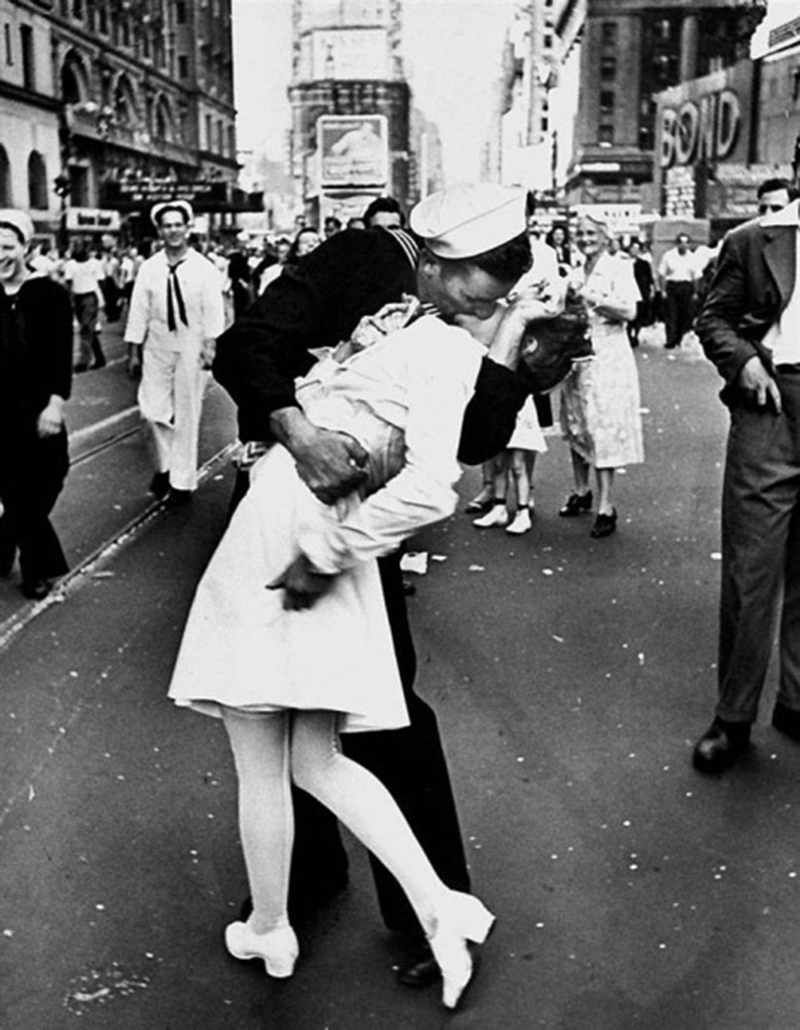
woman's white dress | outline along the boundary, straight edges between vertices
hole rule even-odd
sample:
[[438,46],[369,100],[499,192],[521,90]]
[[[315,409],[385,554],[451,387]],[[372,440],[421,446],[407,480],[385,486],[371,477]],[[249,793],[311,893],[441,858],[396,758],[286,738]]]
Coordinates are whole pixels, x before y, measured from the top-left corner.
[[[425,316],[340,364],[330,360],[320,363],[298,387],[298,398],[313,423],[352,434],[369,453],[370,482],[365,496],[354,495],[332,507],[321,504],[299,478],[290,454],[277,444],[252,469],[250,489],[237,510],[198,587],[184,633],[168,695],[176,702],[219,717],[221,705],[257,712],[284,708],[325,709],[343,713],[342,731],[401,727],[408,721],[375,558],[394,551],[413,532],[454,512],[457,500],[453,486],[461,473],[456,457],[464,410],[472,393],[485,349],[465,331]],[[337,574],[329,591],[308,610],[284,611],[282,590],[268,587],[302,551],[320,572]]]
[[[590,329],[594,355],[590,360],[577,362],[561,387],[561,406],[560,413],[562,433],[572,449],[594,468],[617,468],[644,461],[638,371],[624,322],[610,322],[590,310]],[[591,295],[609,294],[612,300],[630,304],[633,311],[640,296],[633,274],[632,262],[603,253],[587,278],[583,268],[573,273],[582,279],[577,285]]]

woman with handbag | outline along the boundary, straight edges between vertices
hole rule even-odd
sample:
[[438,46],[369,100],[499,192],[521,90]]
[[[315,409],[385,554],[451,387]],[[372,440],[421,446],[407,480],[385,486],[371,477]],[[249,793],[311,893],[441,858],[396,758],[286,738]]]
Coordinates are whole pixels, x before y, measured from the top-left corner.
[[638,373],[626,330],[626,323],[635,317],[640,294],[634,278],[632,264],[608,254],[608,227],[602,222],[584,215],[576,227],[575,240],[585,259],[585,265],[571,274],[570,281],[588,310],[594,355],[590,361],[577,363],[561,387],[561,420],[562,432],[570,447],[575,487],[558,514],[563,517],[574,517],[591,511],[593,499],[590,483],[590,470],[594,468],[598,492],[597,514],[591,532],[594,538],[603,538],[615,533],[617,522],[613,493],[615,469],[644,461]]

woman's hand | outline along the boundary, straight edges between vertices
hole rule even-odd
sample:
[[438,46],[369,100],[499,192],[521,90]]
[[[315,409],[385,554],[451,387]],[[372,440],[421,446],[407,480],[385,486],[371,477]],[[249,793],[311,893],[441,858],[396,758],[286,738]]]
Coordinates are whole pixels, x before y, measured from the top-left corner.
[[558,309],[545,283],[534,283],[511,295],[504,308],[503,313],[489,347],[489,356],[498,363],[510,368],[515,368],[519,357],[519,347],[526,329],[531,322],[552,317],[558,313]]

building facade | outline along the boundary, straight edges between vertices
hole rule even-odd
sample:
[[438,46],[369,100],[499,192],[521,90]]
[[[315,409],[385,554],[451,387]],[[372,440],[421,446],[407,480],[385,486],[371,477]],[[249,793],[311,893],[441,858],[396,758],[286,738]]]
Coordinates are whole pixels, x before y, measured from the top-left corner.
[[659,0],[588,0],[582,32],[579,101],[571,166],[569,172],[567,197],[569,204],[617,205],[655,210],[659,202],[653,191],[656,145],[657,111],[656,95],[666,89],[703,76],[719,73],[747,56],[751,36],[766,13],[766,0],[681,0],[666,4]]
[[0,143],[0,202],[28,210],[41,234],[125,229],[134,239],[149,230],[144,213],[154,200],[182,194],[218,225],[232,223],[235,208],[245,206],[235,187],[237,173],[230,0],[0,0],[3,51],[0,63],[0,115],[4,129]]
[[[293,48],[292,81],[288,89],[292,112],[291,167],[298,196],[302,197],[307,218],[319,224],[331,213],[343,220],[360,215],[374,196],[389,194],[407,208],[419,198],[421,169],[426,182],[437,176],[429,163],[439,153],[418,114],[412,119],[410,88],[404,76],[401,54],[401,0],[293,0]],[[412,134],[427,147],[421,162],[419,154],[412,154]]]
[[543,0],[542,4],[531,4],[518,9],[506,38],[502,64],[503,72],[498,88],[494,133],[486,147],[483,173],[486,178],[508,185],[522,185],[534,194],[541,217],[548,211],[554,216],[560,211],[565,164],[564,155],[569,152],[573,115],[577,99],[577,77],[570,72],[578,53],[575,45],[580,33],[580,20],[585,12],[585,0],[575,4],[565,0]]
[[768,51],[756,60],[745,58],[730,67],[687,81],[657,95],[657,141],[654,180],[657,215],[666,222],[693,219],[706,223],[711,241],[716,241],[728,228],[758,214],[757,188],[761,182],[777,177],[796,181],[800,154],[800,17],[770,33]]

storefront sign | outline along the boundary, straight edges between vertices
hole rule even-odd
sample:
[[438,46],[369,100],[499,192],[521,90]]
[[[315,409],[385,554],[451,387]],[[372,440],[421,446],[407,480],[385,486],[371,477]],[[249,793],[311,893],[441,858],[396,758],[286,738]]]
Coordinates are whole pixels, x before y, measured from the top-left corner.
[[139,210],[152,204],[177,200],[186,200],[197,210],[213,211],[226,209],[229,202],[228,182],[218,180],[210,181],[178,182],[169,180],[147,179],[138,181],[110,182],[105,184],[103,193],[105,206],[125,211]]
[[69,207],[66,212],[66,228],[71,231],[96,232],[115,232],[119,230],[121,221],[119,212],[114,210],[93,209],[78,207]]

